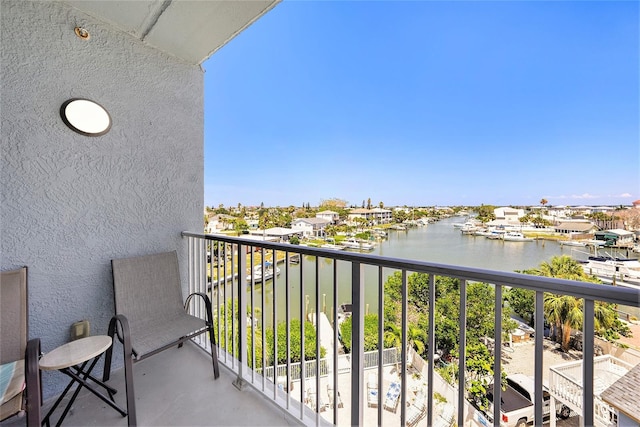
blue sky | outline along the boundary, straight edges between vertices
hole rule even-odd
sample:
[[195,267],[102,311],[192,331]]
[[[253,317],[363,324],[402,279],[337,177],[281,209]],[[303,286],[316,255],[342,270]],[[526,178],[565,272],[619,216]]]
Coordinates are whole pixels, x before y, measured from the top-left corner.
[[430,206],[435,205],[537,205],[543,197],[552,205],[627,205],[640,198],[639,9],[637,1],[408,1],[283,1],[205,62],[205,204],[287,206],[318,205],[322,199],[339,198],[357,206],[370,197],[373,204]]

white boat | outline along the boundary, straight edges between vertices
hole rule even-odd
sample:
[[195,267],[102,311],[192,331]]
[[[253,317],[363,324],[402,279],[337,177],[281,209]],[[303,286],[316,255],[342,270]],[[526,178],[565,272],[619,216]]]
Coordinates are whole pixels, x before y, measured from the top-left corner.
[[[263,274],[262,264],[259,264],[253,267],[252,274],[247,275],[246,281],[251,282],[253,278],[254,283],[260,283],[260,282],[272,279],[274,276],[274,268],[272,262],[265,262],[264,267],[264,277]],[[277,267],[275,267],[275,274],[277,277],[280,273],[280,269]]]
[[322,248],[336,250],[344,250],[347,248],[343,247],[345,246],[328,243],[320,246]]
[[562,246],[567,246],[584,247],[588,244],[587,243],[583,241],[564,240],[560,240],[559,243]]
[[374,244],[369,242],[363,241],[353,238],[349,238],[342,241],[341,243],[344,247],[348,249],[365,250],[369,251],[374,249]]
[[518,232],[511,231],[507,232],[506,232],[502,238],[505,241],[526,242],[530,242],[535,240],[532,238],[525,237],[522,233]]
[[502,239],[506,231],[501,229],[499,230],[492,230],[490,234],[486,235],[486,238],[493,240],[498,240]]
[[480,229],[480,228],[477,223],[469,221],[467,221],[460,227],[459,227],[463,235],[464,234],[473,234]]
[[590,256],[587,261],[581,261],[582,267],[587,274],[593,275],[607,279],[611,279],[615,278],[620,281],[626,281],[631,283],[640,284],[640,260],[632,258],[618,258],[607,256]]

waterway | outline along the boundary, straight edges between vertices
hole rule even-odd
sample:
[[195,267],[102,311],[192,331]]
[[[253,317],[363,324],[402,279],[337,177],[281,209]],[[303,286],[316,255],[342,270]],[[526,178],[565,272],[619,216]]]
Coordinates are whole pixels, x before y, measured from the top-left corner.
[[[463,235],[452,223],[461,222],[461,218],[450,218],[423,227],[411,228],[406,231],[389,230],[387,239],[379,242],[371,253],[387,257],[418,260],[436,263],[512,272],[534,268],[558,255],[569,255],[577,259],[586,259],[589,255],[588,249],[558,245],[556,241],[537,240],[533,242],[506,242],[498,240],[491,240],[481,236]],[[259,307],[259,321],[267,326],[273,323],[274,298],[277,306],[276,319],[278,323],[284,320],[287,306],[287,287],[291,318],[299,318],[301,310],[310,313],[316,311],[316,262],[314,257],[302,257],[301,263],[288,265],[289,287],[286,279],[287,273],[284,265],[280,265],[281,273],[274,284],[271,280],[253,287],[254,306]],[[332,318],[333,312],[333,260],[319,259],[318,268],[320,291],[319,308]],[[377,313],[378,297],[378,267],[364,267],[365,301],[368,312]],[[350,263],[338,262],[338,304],[351,302]],[[392,274],[393,270],[383,269],[383,275],[385,279]],[[610,255],[621,256],[634,255],[625,253],[614,254],[609,251]],[[251,287],[247,286],[247,296],[251,299]],[[301,285],[300,274],[301,267],[303,280]]]

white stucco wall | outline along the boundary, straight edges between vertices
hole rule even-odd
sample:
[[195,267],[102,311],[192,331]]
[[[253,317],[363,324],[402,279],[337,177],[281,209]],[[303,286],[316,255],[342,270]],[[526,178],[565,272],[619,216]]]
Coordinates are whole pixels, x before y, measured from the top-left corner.
[[[203,206],[203,74],[199,66],[185,64],[59,2],[3,1],[1,5],[1,86],[0,109],[1,121],[0,182],[0,271],[28,265],[30,337],[41,337],[44,352],[68,341],[70,324],[81,319],[89,319],[93,335],[105,333],[114,309],[110,259],[178,249],[184,286],[186,282],[186,242],[179,236],[182,230],[201,231]],[[107,135],[93,138],[74,133],[60,120],[59,109],[64,101],[73,97],[89,98],[102,104],[112,115],[113,127]],[[90,30],[91,40],[83,41],[73,33],[77,23]],[[45,399],[63,386],[45,377]]]

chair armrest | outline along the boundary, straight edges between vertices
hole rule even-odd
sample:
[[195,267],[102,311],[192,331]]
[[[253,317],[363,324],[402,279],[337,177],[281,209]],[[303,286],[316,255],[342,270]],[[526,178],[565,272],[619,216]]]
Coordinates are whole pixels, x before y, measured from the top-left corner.
[[186,299],[184,305],[185,311],[188,311],[188,306],[192,298],[195,296],[202,298],[205,304],[205,308],[207,317],[206,321],[208,326],[213,326],[212,311],[212,305],[209,297],[205,293],[199,292],[194,292],[189,295]]
[[35,338],[28,341],[25,354],[26,400],[27,424],[29,427],[34,426],[40,426],[42,397],[41,380],[39,367],[40,347],[40,338]]

